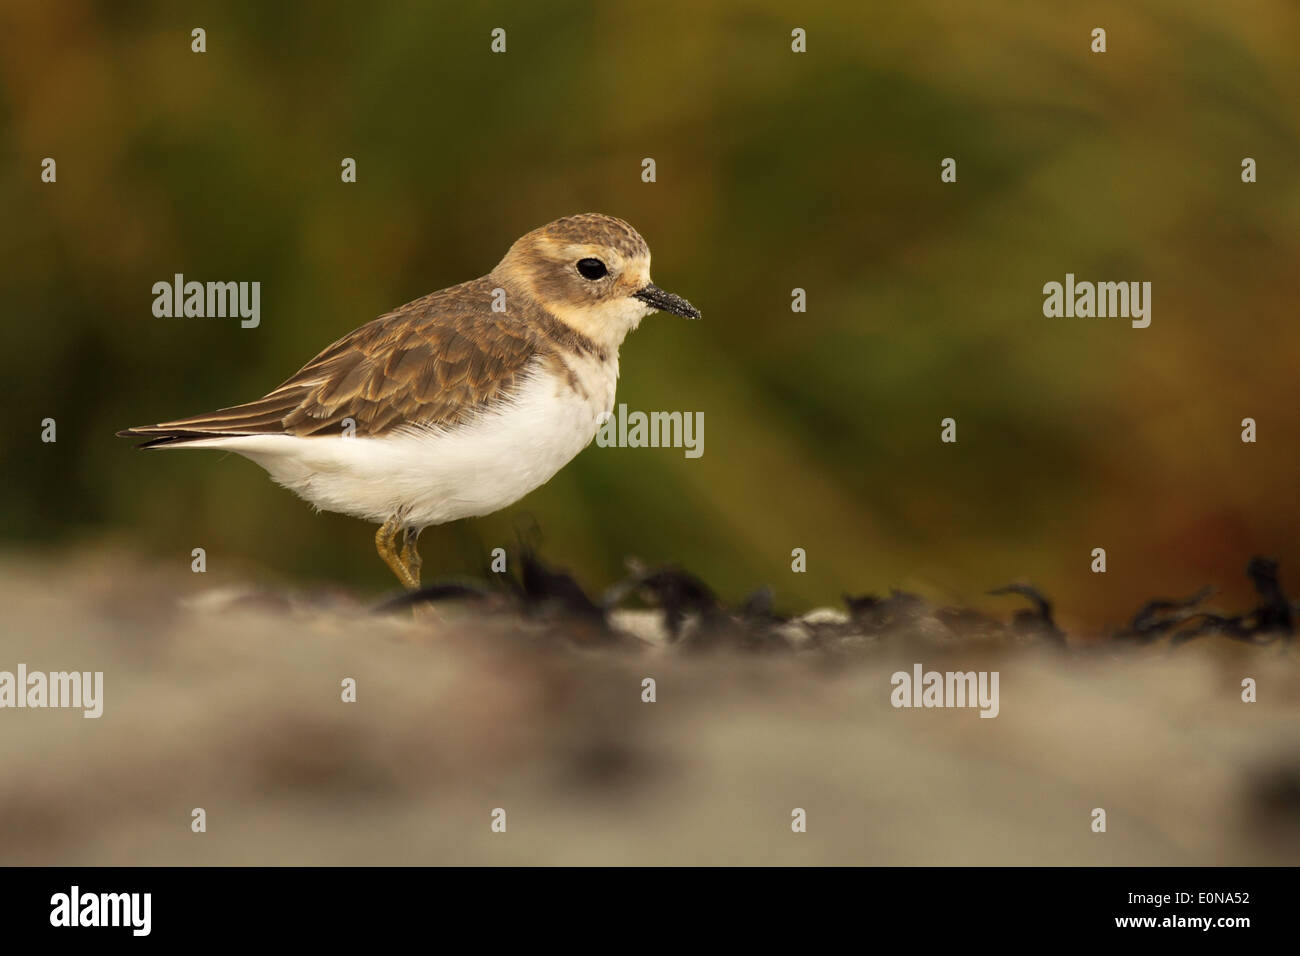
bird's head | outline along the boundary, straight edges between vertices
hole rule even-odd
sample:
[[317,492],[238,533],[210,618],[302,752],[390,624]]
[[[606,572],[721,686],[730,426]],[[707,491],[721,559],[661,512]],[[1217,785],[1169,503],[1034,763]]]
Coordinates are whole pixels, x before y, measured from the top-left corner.
[[636,328],[642,318],[658,310],[698,320],[700,312],[683,298],[658,288],[650,279],[650,252],[643,238],[626,221],[599,214],[583,214],[559,219],[530,232],[515,242],[490,276],[508,289],[520,289],[557,318],[594,341],[617,348],[629,330]]

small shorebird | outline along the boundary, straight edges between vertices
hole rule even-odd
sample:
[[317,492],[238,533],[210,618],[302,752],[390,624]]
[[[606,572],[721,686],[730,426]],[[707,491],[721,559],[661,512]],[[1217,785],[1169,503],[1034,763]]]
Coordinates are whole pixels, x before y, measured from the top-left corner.
[[422,528],[502,509],[546,482],[593,439],[603,417],[613,410],[620,344],[645,316],[658,310],[698,319],[701,313],[683,298],[661,290],[649,280],[650,251],[641,236],[624,221],[603,215],[585,214],[560,219],[520,237],[489,275],[420,298],[372,321],[332,344],[264,398],[207,414],[121,431],[118,436],[149,438],[140,448],[212,448],[241,453],[315,507],[382,523],[376,535],[377,551],[407,589],[419,588],[421,561],[415,544]]

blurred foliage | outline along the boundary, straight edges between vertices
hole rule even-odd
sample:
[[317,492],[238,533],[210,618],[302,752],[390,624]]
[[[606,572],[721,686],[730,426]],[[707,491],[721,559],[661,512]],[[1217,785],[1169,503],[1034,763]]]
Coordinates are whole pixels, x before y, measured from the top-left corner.
[[[702,324],[655,316],[624,345],[619,400],[634,409],[703,410],[706,454],[690,461],[677,449],[589,449],[544,488],[495,517],[425,532],[426,576],[474,570],[484,549],[511,542],[524,512],[541,524],[548,556],[599,586],[621,575],[625,556],[682,562],[732,594],[769,582],[787,607],[898,585],[968,602],[1009,579],[1027,576],[1056,597],[1061,616],[1099,625],[1126,617],[1144,598],[1216,581],[1249,597],[1240,569],[1254,552],[1281,557],[1283,582],[1300,591],[1300,513],[1294,508],[1300,404],[1294,398],[1300,334],[1291,294],[1300,248],[1299,9],[1280,0],[1205,7],[1168,0],[1072,8],[1028,3],[791,6],[788,2],[309,5],[18,0],[0,11],[0,289],[6,332],[3,536],[23,547],[117,537],[178,562],[202,544],[212,567],[377,588],[392,584],[361,522],[314,513],[245,460],[211,453],[136,454],[113,431],[259,397],[332,340],[387,309],[490,269],[517,235],[561,215],[598,210],[629,219],[655,250],[655,280],[702,308]],[[1083,278],[1154,282],[1152,327],[1136,331],[1120,320],[1043,318],[1041,285],[1070,271]],[[244,331],[234,319],[155,319],[150,286],[179,272],[190,278],[262,282],[262,326]],[[1089,574],[1090,549],[1107,547],[1109,574]],[[958,419],[958,445],[939,443],[942,417]],[[1259,161],[1259,184],[1240,183],[1241,157]],[[1109,53],[1089,52],[1092,27],[1108,29]],[[790,573],[791,548],[808,549],[808,574]],[[1259,420],[1259,444],[1239,441],[1244,416]],[[58,159],[58,184],[40,183],[42,157]],[[358,159],[358,184],[340,183],[342,157]],[[58,419],[58,444],[38,441],[43,417]],[[808,313],[790,313],[790,289],[808,289]],[[489,53],[489,32],[507,28],[508,53]],[[939,161],[957,158],[958,183],[940,183]],[[793,26],[808,30],[808,54],[789,51]],[[192,27],[206,28],[208,53],[190,53]],[[658,183],[639,181],[644,156],[657,159]]]

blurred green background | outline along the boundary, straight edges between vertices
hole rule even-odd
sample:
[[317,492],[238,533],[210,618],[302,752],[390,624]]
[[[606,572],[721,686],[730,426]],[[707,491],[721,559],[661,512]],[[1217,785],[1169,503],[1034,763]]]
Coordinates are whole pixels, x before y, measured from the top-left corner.
[[[210,570],[285,582],[330,582],[369,591],[393,586],[363,522],[314,512],[243,459],[210,452],[138,454],[113,431],[260,397],[335,338],[398,304],[490,270],[517,235],[562,215],[595,210],[629,219],[651,243],[656,281],[702,308],[703,323],[653,316],[624,345],[619,400],[633,409],[704,411],[706,451],[590,448],[546,486],[501,514],[424,534],[425,577],[470,571],[482,550],[512,543],[523,512],[541,524],[545,554],[597,589],[621,575],[626,555],[690,566],[731,599],[768,582],[786,610],[894,585],[997,608],[985,589],[1024,576],[1055,596],[1062,619],[1098,627],[1124,618],[1146,597],[1220,583],[1229,606],[1250,596],[1241,569],[1256,551],[1281,557],[1283,584],[1300,593],[1296,379],[1300,334],[1293,297],[1300,253],[1300,8],[1285,2],[1037,4],[545,3],[212,4],[16,2],[0,11],[0,289],[6,341],[3,535],[12,550],[128,545],[162,561],[188,562],[191,547],[206,547]],[[1138,331],[1119,319],[1044,319],[1041,287],[1071,271],[1081,279],[1152,281],[1153,325]],[[234,319],[155,319],[151,286],[179,272],[191,279],[261,281],[262,326],[244,331]],[[1091,548],[1107,548],[1109,573],[1089,573]],[[940,419],[958,420],[958,444],[939,443]],[[358,183],[340,183],[341,158],[357,158]],[[957,158],[958,183],[940,183],[941,158]],[[1090,30],[1107,28],[1109,52],[1090,53]],[[1258,419],[1259,443],[1241,443],[1240,420]],[[58,420],[58,443],[40,443],[40,419]],[[58,160],[58,184],[39,181],[44,156]],[[807,314],[790,312],[791,288],[808,290]],[[489,52],[492,28],[507,29],[508,53]],[[790,52],[791,28],[807,29],[808,53]],[[1258,160],[1259,183],[1240,182],[1244,156]],[[808,573],[791,573],[793,547],[808,549]],[[189,52],[193,27],[207,29],[207,53]],[[656,158],[658,182],[640,181],[645,156]]]

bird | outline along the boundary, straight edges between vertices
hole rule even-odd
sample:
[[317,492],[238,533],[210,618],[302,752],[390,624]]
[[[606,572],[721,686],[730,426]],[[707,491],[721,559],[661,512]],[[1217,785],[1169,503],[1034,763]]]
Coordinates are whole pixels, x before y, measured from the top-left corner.
[[643,237],[623,219],[588,212],[561,218],[522,235],[487,275],[426,295],[372,320],[332,343],[264,397],[205,414],[121,430],[118,437],[144,438],[141,449],[214,449],[241,454],[316,508],[379,523],[375,550],[407,590],[420,588],[419,533],[427,527],[501,510],[545,483],[590,443],[614,406],[620,346],[645,317],[658,311],[698,320],[702,314],[684,298],[661,289],[650,280],[650,251]]

